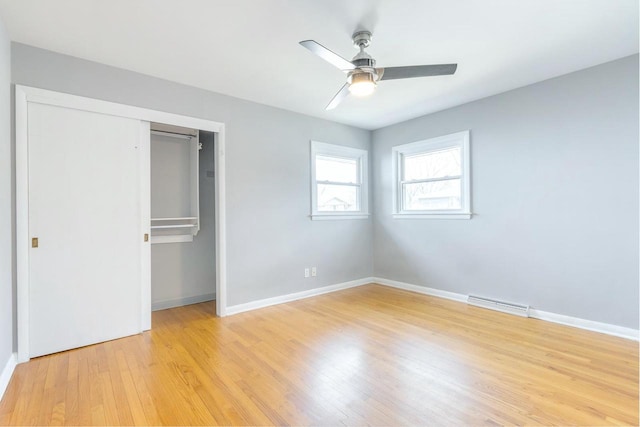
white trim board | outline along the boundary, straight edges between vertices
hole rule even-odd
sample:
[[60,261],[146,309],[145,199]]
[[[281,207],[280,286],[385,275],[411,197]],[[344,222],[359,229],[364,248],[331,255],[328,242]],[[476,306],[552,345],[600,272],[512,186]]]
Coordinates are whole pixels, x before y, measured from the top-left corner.
[[224,123],[198,118],[144,108],[63,93],[44,89],[20,85],[15,85],[16,92],[25,97],[26,101],[30,102],[64,107],[141,120],[166,124],[218,133],[224,129]]
[[185,297],[156,301],[152,303],[152,311],[162,310],[177,307],[216,300],[215,293],[207,293],[207,294]]
[[372,278],[365,278],[355,280],[308,290],[250,302],[227,307],[227,315],[231,315],[258,309],[289,302],[338,291],[373,283],[374,279]]
[[467,296],[462,294],[416,285],[406,283],[377,277],[373,277],[372,279],[374,283],[386,286],[418,293],[442,298],[460,302],[466,302]]
[[[531,308],[529,312],[529,317],[536,319],[564,325],[623,338],[639,341],[640,337],[640,331],[635,329],[575,317],[543,311]],[[375,283],[382,285],[428,295],[466,303],[467,295],[421,286],[406,283],[377,277],[370,279]]]
[[[221,317],[226,315],[226,242],[225,129],[224,123],[105,101],[20,85],[15,85],[16,186],[16,231],[17,247],[16,252],[18,361],[24,362],[29,360],[29,241],[29,214],[28,103],[35,103],[52,105],[151,122],[156,122],[214,132],[215,136],[215,167],[216,171],[215,192],[216,276],[216,314]],[[141,321],[145,329],[150,325],[150,289],[143,289],[143,296],[146,314]],[[146,192],[146,188],[140,188]]]
[[529,312],[529,316],[536,319],[564,325],[577,328],[605,334],[633,340],[635,341],[639,341],[639,330],[634,329],[611,324],[573,317],[565,315],[533,309],[530,308]]
[[2,399],[10,381],[17,364],[17,353],[12,353],[6,363],[4,367],[0,376],[0,400]]

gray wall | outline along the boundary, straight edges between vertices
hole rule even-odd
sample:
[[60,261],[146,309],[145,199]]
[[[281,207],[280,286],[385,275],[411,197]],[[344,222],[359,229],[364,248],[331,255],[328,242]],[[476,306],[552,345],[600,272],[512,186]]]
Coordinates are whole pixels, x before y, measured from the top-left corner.
[[[374,210],[374,272],[376,276],[465,294],[473,294],[528,304],[539,309],[638,329],[638,231],[638,158],[638,59],[636,55],[377,130],[373,132]],[[472,210],[476,215],[470,220],[394,220],[391,216],[391,146],[471,129]]]
[[[152,305],[154,309],[160,309],[213,299],[215,294],[215,263],[210,261],[215,259],[215,178],[207,176],[207,172],[214,172],[214,134],[210,132],[200,132],[200,141],[202,148],[199,153],[199,183],[200,229],[192,242],[160,244],[152,244],[151,252]],[[151,195],[152,201],[151,216],[165,216],[154,214],[154,197],[175,205],[176,200],[168,200],[163,190],[169,183],[154,181],[154,168],[163,166],[162,162],[155,162],[153,144],[151,150]],[[174,168],[182,175],[189,177],[188,158],[186,163],[180,164],[172,162],[164,166]],[[177,215],[189,216],[190,210],[185,212]],[[190,194],[189,185],[182,193]],[[190,199],[186,202],[190,206]]]
[[13,351],[14,334],[13,329],[14,310],[12,310],[13,278],[12,225],[13,211],[12,207],[13,167],[12,159],[14,155],[11,142],[11,81],[10,42],[2,22],[0,22],[0,372],[3,370]]
[[[370,149],[370,132],[363,130],[222,95],[116,68],[20,44],[12,43],[12,78],[15,83],[217,121],[226,123],[228,304],[232,305],[371,276],[372,270],[372,220],[312,221],[308,217],[310,210],[310,169],[309,152],[311,139],[366,149]],[[304,267],[318,267],[318,277],[304,279],[303,274]],[[296,96],[294,87],[290,96]]]
[[[532,304],[534,308],[638,329],[638,56],[630,57],[378,130],[372,133],[373,221],[309,221],[309,139],[370,149],[370,132],[15,43],[12,47],[12,80],[16,83],[225,122],[227,126],[228,302],[232,305],[373,275],[420,285]],[[473,220],[392,220],[390,154],[392,146],[467,129],[471,130]],[[303,279],[302,270],[317,265],[318,278]]]

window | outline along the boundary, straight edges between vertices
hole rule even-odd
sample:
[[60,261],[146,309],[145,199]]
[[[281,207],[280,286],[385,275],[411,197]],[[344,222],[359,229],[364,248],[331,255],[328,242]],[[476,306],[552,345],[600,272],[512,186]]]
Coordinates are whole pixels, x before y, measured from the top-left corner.
[[312,202],[312,219],[345,219],[368,218],[367,164],[368,165],[367,151],[364,150],[312,141],[311,146],[311,162],[312,184],[311,188]]
[[453,134],[393,147],[394,171],[394,218],[436,218],[467,219],[471,218],[470,203],[470,183],[469,130]]

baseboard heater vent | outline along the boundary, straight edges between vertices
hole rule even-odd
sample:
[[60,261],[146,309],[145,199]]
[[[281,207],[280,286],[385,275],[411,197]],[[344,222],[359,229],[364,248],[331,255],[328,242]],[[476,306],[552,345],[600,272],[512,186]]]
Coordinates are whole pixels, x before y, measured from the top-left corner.
[[469,295],[467,300],[468,304],[481,307],[503,312],[517,315],[523,317],[529,317],[529,306],[522,305],[505,302],[481,297]]

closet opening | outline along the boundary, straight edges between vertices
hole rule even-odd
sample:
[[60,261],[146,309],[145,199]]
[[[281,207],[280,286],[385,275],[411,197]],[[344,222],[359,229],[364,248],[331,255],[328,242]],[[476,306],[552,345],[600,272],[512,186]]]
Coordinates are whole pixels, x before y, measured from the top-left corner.
[[153,311],[210,301],[215,307],[216,291],[215,179],[215,146],[216,134],[212,132],[152,122],[150,126],[150,148],[151,282],[151,302]]

